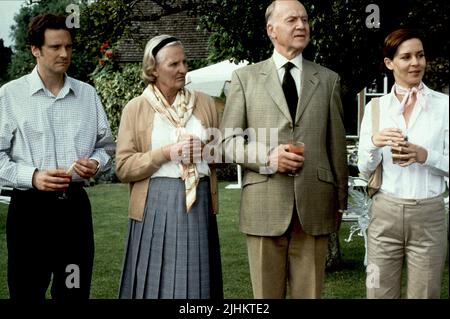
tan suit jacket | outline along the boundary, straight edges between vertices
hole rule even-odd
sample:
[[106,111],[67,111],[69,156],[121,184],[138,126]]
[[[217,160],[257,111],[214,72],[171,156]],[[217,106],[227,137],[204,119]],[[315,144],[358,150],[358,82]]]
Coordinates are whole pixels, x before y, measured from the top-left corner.
[[[224,141],[224,150],[227,155],[236,155],[232,144],[243,140],[243,135],[227,133],[226,128],[253,128],[257,131],[256,139],[260,141],[258,129],[278,128],[279,144],[285,144],[292,140],[299,140],[305,142],[304,165],[297,177],[292,177],[285,174],[260,174],[260,168],[264,166],[265,160],[252,163],[246,160],[242,163],[244,171],[241,199],[240,230],[246,234],[262,236],[280,236],[286,231],[290,223],[295,202],[300,222],[305,232],[311,235],[324,235],[336,231],[338,227],[337,219],[338,209],[347,209],[347,192],[348,174],[345,131],[343,123],[343,111],[340,96],[339,76],[334,72],[317,64],[303,59],[300,97],[295,122],[292,121],[273,59],[271,58],[265,61],[236,70],[233,75],[221,125]],[[246,151],[249,144],[245,143]]]

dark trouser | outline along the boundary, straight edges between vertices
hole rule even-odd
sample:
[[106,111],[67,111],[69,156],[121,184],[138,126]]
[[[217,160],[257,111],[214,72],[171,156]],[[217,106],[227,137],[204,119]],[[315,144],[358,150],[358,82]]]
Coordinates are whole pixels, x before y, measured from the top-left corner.
[[6,229],[8,253],[8,284],[11,299],[34,301],[43,301],[52,276],[51,297],[56,300],[81,300],[89,298],[94,252],[94,244],[91,209],[88,197],[84,189],[79,185],[74,184],[67,191],[68,199],[59,199],[61,193],[43,192],[35,190],[20,191],[15,189],[12,194],[8,212]]

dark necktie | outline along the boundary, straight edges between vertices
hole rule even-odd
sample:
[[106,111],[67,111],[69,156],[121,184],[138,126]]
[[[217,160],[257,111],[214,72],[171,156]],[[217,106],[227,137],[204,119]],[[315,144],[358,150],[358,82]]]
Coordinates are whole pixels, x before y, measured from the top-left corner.
[[295,82],[290,72],[291,68],[294,67],[294,63],[288,62],[284,65],[285,71],[284,77],[283,79],[282,86],[286,100],[291,116],[293,122],[295,122],[295,118],[297,109],[298,100],[298,96]]

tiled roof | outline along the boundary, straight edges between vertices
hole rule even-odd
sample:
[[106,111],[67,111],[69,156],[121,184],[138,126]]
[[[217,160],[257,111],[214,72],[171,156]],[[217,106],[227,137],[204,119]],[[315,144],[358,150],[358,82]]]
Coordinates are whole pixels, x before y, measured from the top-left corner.
[[174,13],[163,17],[155,21],[151,21],[154,17],[159,15],[163,9],[151,1],[139,1],[134,10],[136,18],[132,23],[132,31],[129,36],[120,40],[117,51],[117,57],[120,62],[141,62],[145,46],[148,40],[157,35],[164,34],[168,34],[178,38],[183,42],[187,59],[190,60],[207,58],[208,54],[208,43],[209,33],[198,30],[198,18],[190,16],[186,11]]

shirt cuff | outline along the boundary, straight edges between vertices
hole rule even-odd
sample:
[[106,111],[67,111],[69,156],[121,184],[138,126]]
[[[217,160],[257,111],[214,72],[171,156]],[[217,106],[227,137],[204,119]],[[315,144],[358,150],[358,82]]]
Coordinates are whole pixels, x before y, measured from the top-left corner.
[[271,148],[266,155],[265,160],[264,158],[264,163],[260,166],[259,170],[259,174],[264,175],[272,175],[276,173],[277,171],[278,170],[274,167],[271,167],[270,159],[270,155],[272,151],[277,147],[275,146]]
[[434,151],[428,151],[427,158],[424,164],[422,164],[431,167],[436,167],[437,164],[439,160],[439,153]]
[[95,177],[100,171],[101,173],[102,167],[101,160],[95,157],[91,157],[88,159],[96,161],[98,164],[95,172],[94,175]]
[[37,168],[27,166],[19,165],[17,167],[17,187],[20,188],[33,188],[32,179],[33,181],[33,176]]
[[370,152],[374,152],[379,150],[382,149],[373,144],[372,138],[370,138],[370,143],[368,145],[368,149]]

